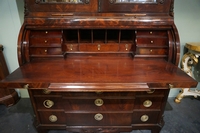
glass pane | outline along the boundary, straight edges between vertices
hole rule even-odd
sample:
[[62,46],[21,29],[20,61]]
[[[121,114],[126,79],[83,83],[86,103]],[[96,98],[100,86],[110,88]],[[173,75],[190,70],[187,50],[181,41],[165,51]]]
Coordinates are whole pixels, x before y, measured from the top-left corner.
[[46,3],[54,3],[58,2],[58,3],[62,2],[67,3],[83,3],[84,0],[41,0],[41,2]]
[[156,0],[116,0],[116,3],[156,3]]

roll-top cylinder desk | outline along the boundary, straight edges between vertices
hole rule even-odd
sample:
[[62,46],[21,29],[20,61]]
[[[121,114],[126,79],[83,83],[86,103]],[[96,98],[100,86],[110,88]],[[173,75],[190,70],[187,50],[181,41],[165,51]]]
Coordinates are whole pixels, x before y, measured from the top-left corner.
[[4,89],[17,88],[28,89],[35,115],[35,120],[34,124],[39,133],[43,133],[49,130],[58,129],[82,133],[111,133],[130,132],[133,130],[141,130],[146,129],[150,130],[154,133],[158,133],[164,124],[163,119],[163,114],[169,91],[172,88],[184,88],[196,87],[197,82],[190,77],[177,67],[179,60],[179,50],[180,48],[178,32],[174,23],[173,11],[174,5],[174,0],[25,0],[25,18],[19,34],[17,51],[18,49],[18,54],[19,68],[12,73],[0,82]]

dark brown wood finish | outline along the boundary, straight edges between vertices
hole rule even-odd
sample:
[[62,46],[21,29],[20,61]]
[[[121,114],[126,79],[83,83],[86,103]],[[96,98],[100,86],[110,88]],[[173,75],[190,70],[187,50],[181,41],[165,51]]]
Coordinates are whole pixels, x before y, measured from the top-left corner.
[[86,0],[82,1],[58,0],[25,0],[25,20],[19,34],[18,45],[18,58],[20,67],[0,82],[1,88],[21,88],[28,89],[31,101],[34,109],[35,117],[34,125],[40,133],[46,132],[52,129],[61,129],[73,132],[88,133],[109,133],[130,132],[136,129],[149,129],[154,133],[158,133],[164,124],[163,117],[164,109],[170,88],[176,88],[195,87],[198,83],[191,78],[177,67],[179,60],[179,39],[178,32],[174,24],[173,11],[174,0],[152,0],[141,3],[135,1],[122,3],[117,0]]

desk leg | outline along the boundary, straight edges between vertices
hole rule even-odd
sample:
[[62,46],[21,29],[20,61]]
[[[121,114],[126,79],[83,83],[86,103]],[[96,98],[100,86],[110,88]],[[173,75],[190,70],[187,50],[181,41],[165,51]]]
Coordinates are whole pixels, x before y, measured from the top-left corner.
[[[190,76],[193,77],[192,74],[192,67],[198,63],[198,55],[193,54],[189,52],[185,54],[184,55],[181,62],[181,69],[185,72]],[[193,96],[195,97],[200,96],[200,91],[197,90],[193,91],[189,89],[191,88],[182,88],[180,93],[179,93],[175,99],[176,104],[177,103],[180,103],[183,97],[186,96]]]

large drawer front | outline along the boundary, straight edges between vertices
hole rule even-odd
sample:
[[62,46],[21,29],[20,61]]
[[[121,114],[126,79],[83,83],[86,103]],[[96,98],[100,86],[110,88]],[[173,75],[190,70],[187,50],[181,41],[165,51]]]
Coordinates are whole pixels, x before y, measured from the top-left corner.
[[107,125],[114,126],[120,126],[131,125],[131,118],[132,114],[124,113],[100,113],[96,112],[98,113],[83,113],[79,114],[75,113],[71,114],[71,113],[68,114],[67,112],[66,117],[69,118],[70,118],[68,122],[67,120],[67,125],[73,126],[77,125],[82,126],[89,126],[87,125],[96,126],[94,125],[103,126],[109,126]]
[[129,111],[133,110],[134,106],[134,99],[103,99],[99,98],[95,99],[69,99],[58,97],[36,97],[35,100],[37,104],[37,108],[40,109],[62,109],[66,111],[67,112],[77,112],[94,111]]
[[132,114],[130,113],[65,113],[61,111],[39,111],[39,116],[42,123],[43,124],[65,124],[69,126],[106,126],[108,125],[113,126],[111,125],[116,126],[131,125],[132,120]]

